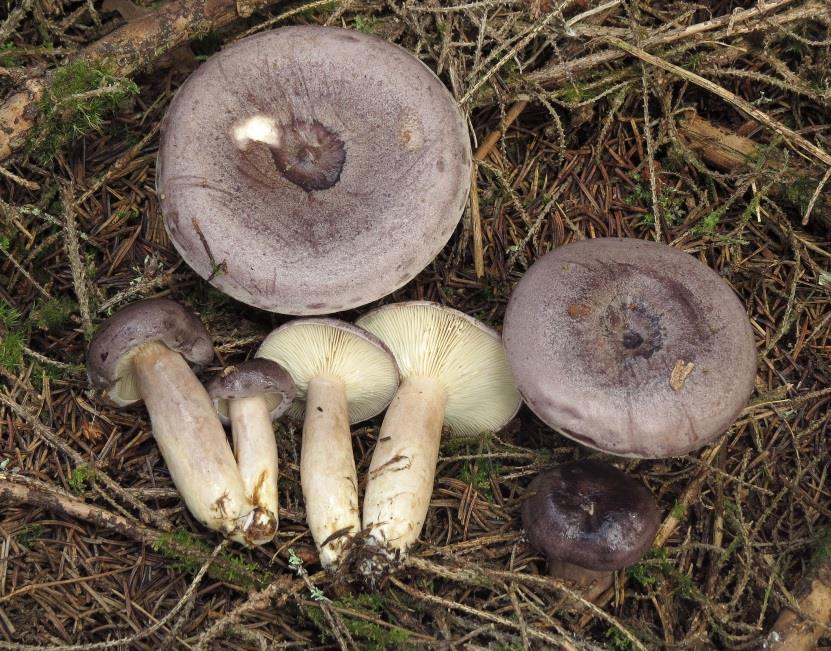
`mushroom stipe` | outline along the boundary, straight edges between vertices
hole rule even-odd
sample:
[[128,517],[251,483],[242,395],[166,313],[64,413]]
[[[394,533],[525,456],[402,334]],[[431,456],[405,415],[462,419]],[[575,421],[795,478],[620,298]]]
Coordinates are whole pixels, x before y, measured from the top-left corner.
[[269,539],[260,511],[248,499],[236,461],[207,392],[192,371],[186,360],[202,365],[209,363],[214,355],[210,337],[198,317],[184,306],[167,299],[151,299],[129,305],[102,323],[90,344],[87,357],[88,375],[93,385],[106,391],[111,399],[121,407],[143,399],[150,417],[154,436],[176,487],[189,510],[200,523],[244,544],[259,544]]

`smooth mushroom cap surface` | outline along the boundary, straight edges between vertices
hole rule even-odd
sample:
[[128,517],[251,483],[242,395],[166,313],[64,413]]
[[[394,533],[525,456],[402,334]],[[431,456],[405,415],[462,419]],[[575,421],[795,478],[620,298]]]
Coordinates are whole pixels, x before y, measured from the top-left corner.
[[645,485],[610,465],[594,460],[583,460],[559,465],[536,476],[529,485],[522,506],[522,523],[532,546],[551,559],[598,571],[614,571],[635,563],[650,549],[660,523],[661,515],[653,495]]
[[291,320],[268,335],[256,353],[256,357],[275,361],[289,371],[296,386],[296,398],[286,411],[291,417],[299,420],[304,417],[306,393],[311,380],[317,377],[331,377],[343,381],[350,422],[355,423],[374,417],[389,404],[399,383],[399,373],[393,356],[384,344],[371,334],[356,326],[336,319],[316,318]]
[[513,380],[501,338],[496,331],[474,318],[454,309],[421,300],[385,305],[357,319],[356,323],[374,334],[389,347],[395,356],[402,378],[425,377],[437,380],[446,389],[445,423],[453,433],[465,435],[497,431],[512,419],[521,405],[521,399]]
[[734,291],[717,273],[688,254],[662,244],[635,239],[599,238],[561,246],[538,259],[515,287],[506,312],[503,335],[514,377],[526,403],[542,421],[579,443],[616,455],[652,458],[679,455],[711,443],[733,423],[753,391],[757,362],[754,340],[748,316]]
[[287,370],[275,362],[265,359],[251,359],[235,365],[227,367],[208,384],[206,388],[221,421],[226,425],[230,423],[228,402],[233,399],[262,396],[265,401],[272,420],[276,419],[286,411],[296,396],[296,388],[291,376]]
[[470,179],[471,150],[465,123],[451,94],[429,68],[405,49],[372,35],[336,28],[297,26],[269,31],[237,41],[201,65],[179,89],[164,120],[158,160],[157,187],[166,226],[175,248],[196,272],[226,294],[250,305],[284,314],[315,315],[349,309],[374,301],[407,283],[437,255],[452,234],[466,205]]
[[87,369],[90,382],[97,388],[106,390],[110,399],[120,406],[126,406],[141,399],[131,361],[132,353],[144,343],[156,341],[181,354],[186,360],[198,366],[206,365],[213,359],[214,353],[211,338],[199,317],[190,309],[172,300],[159,298],[145,300],[128,305],[100,325],[91,341],[87,354]]

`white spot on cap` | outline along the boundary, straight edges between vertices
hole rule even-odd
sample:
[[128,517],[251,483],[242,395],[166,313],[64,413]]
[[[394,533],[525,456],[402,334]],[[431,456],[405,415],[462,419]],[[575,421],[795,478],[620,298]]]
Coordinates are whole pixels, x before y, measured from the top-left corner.
[[263,114],[257,114],[243,120],[233,127],[232,134],[235,142],[239,148],[244,150],[250,142],[258,142],[276,147],[280,145],[280,138],[279,129],[275,121],[270,117]]

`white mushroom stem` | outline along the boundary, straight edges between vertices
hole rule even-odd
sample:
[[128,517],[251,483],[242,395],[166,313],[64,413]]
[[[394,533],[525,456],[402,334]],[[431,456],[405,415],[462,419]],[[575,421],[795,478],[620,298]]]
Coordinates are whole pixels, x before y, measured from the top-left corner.
[[384,418],[370,466],[364,499],[363,525],[370,528],[370,538],[393,556],[402,556],[417,539],[423,527],[432,493],[447,398],[444,386],[434,378],[414,376],[403,380]]
[[139,391],[150,416],[154,436],[177,489],[192,515],[208,528],[224,532],[233,539],[243,542],[246,520],[253,508],[247,499],[237,466],[221,424],[216,415],[207,393],[181,355],[156,342],[142,344],[132,360]]
[[320,554],[320,561],[324,568],[334,570],[342,559],[344,551],[355,534],[360,531],[360,524],[356,469],[353,456],[348,408],[344,384],[341,380],[329,377],[315,377],[308,383],[301,453],[301,484],[305,502],[307,522]]
[[229,413],[232,430],[235,454],[239,471],[247,498],[256,507],[246,534],[253,544],[263,544],[272,540],[277,530],[278,522],[278,458],[277,449],[270,412],[266,399],[260,396],[233,399],[229,400]]

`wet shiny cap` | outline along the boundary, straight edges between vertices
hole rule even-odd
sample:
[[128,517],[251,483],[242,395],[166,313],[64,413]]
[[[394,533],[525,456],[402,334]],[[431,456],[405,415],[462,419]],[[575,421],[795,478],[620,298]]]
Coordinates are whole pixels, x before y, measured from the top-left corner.
[[522,522],[532,546],[552,560],[557,560],[598,571],[614,571],[635,563],[650,549],[660,523],[660,513],[654,498],[645,485],[608,464],[593,460],[583,460],[560,465],[537,475],[528,487],[522,506]]
[[235,399],[262,396],[266,401],[272,420],[276,419],[286,411],[296,396],[296,387],[288,371],[275,362],[264,359],[252,359],[233,366],[227,367],[208,384],[207,391],[223,424],[229,424],[229,401]]
[[96,387],[107,391],[110,398],[122,407],[140,399],[135,383],[130,358],[138,347],[147,342],[160,342],[192,363],[200,366],[208,364],[213,358],[214,352],[210,337],[199,317],[191,309],[171,300],[158,298],[146,300],[128,305],[102,323],[92,339],[87,354],[87,370],[90,382]]
[[521,395],[535,414],[552,428],[585,445],[614,455],[651,458],[681,455],[713,442],[733,423],[753,391],[757,365],[754,338],[745,309],[731,288],[718,274],[692,256],[666,245],[637,239],[601,238],[560,246],[537,260],[514,289],[506,313],[503,336],[510,364]]
[[452,95],[436,75],[413,54],[376,36],[338,28],[293,25],[241,39],[219,51],[195,71],[179,89],[162,124],[156,180],[164,221],[173,245],[191,267],[220,290],[249,305],[284,314],[318,315],[351,309],[375,300],[406,284],[434,259],[451,237],[466,206],[470,179],[471,150],[466,124]]

